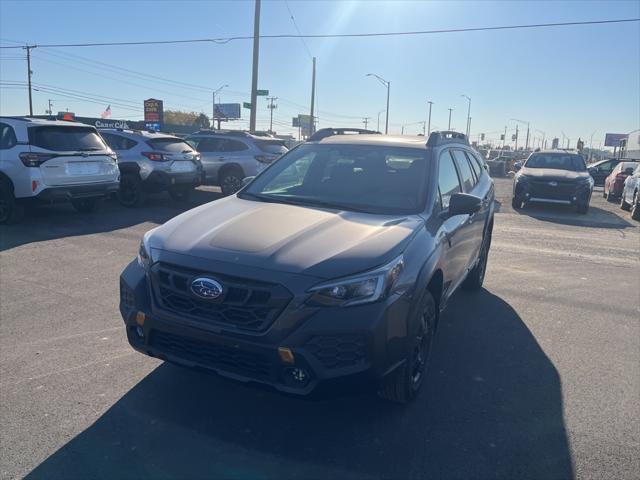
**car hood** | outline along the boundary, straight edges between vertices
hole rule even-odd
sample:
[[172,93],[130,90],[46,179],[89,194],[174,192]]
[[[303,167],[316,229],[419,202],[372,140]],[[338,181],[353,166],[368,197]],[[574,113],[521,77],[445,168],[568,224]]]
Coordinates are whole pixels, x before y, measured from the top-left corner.
[[180,215],[153,231],[148,240],[148,247],[222,262],[233,263],[245,266],[307,275],[325,279],[338,277],[367,270],[388,262],[401,253],[418,229],[424,228],[424,222],[419,215],[379,215],[246,200],[231,196],[201,206]]
[[549,180],[576,180],[589,178],[589,171],[578,172],[566,170],[556,169],[530,168],[525,167],[520,170],[520,174],[531,178]]

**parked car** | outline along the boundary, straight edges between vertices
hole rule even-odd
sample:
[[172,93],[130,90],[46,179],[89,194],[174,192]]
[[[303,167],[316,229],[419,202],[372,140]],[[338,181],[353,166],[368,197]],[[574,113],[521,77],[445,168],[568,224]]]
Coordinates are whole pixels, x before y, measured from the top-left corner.
[[121,204],[128,207],[138,206],[143,203],[149,193],[167,191],[174,200],[187,200],[195,188],[202,183],[203,171],[199,154],[181,138],[171,135],[152,132],[116,129],[101,129],[100,133],[106,142],[117,154],[121,177],[118,198]]
[[232,378],[271,385],[281,391],[302,395],[310,394],[319,384],[346,378],[367,378],[380,388],[381,395],[393,401],[409,402],[422,385],[440,313],[459,286],[476,290],[483,285],[492,233],[495,208],[493,182],[463,134],[452,132],[434,132],[427,138],[316,133],[317,141],[308,142],[288,152],[236,194],[187,211],[144,235],[137,258],[128,265],[120,277],[120,307],[130,345],[139,352],[186,366],[209,369]]
[[603,186],[606,178],[610,175],[612,171],[615,167],[621,160],[610,158],[612,159],[607,159],[596,162],[588,166],[588,170],[594,181],[595,186]]
[[560,150],[533,152],[519,169],[514,177],[512,205],[513,209],[520,209],[531,203],[561,204],[574,206],[579,213],[585,214],[588,210],[594,184],[593,178],[588,173],[584,159],[581,155]]
[[625,181],[628,176],[632,175],[639,162],[627,161],[620,161],[605,180],[603,192],[603,197],[609,200],[619,199],[622,194]]
[[118,190],[119,173],[116,162],[116,155],[103,141],[94,127],[74,122],[45,120],[23,117],[0,117],[0,224],[18,221],[22,215],[24,202],[33,201],[52,202],[57,201],[70,201],[76,210],[83,212],[93,211],[101,199]]
[[623,210],[631,210],[632,218],[635,220],[640,220],[640,162],[636,167],[632,175],[627,176],[624,183],[620,205]]
[[266,137],[260,137],[241,131],[226,131],[204,130],[186,137],[186,141],[201,154],[201,159],[205,173],[205,183],[212,185],[220,186],[223,194],[228,195],[236,192],[242,185],[242,180],[246,177],[254,176],[280,156],[288,151],[282,140]]

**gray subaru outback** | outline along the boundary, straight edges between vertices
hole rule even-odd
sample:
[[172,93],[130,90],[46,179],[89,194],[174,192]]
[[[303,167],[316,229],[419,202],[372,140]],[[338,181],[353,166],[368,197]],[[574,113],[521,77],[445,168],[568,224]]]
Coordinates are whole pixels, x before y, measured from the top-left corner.
[[306,395],[323,386],[359,379],[376,386],[381,396],[400,403],[412,400],[422,386],[440,314],[457,288],[479,289],[483,283],[491,240],[495,207],[493,183],[480,156],[470,147],[465,136],[455,132],[433,132],[429,138],[355,134],[343,129],[324,129],[271,164],[237,194],[191,209],[143,235],[137,259],[129,264],[120,277],[120,307],[130,344],[141,353],[189,367],[208,369],[237,380],[267,384],[283,392]]

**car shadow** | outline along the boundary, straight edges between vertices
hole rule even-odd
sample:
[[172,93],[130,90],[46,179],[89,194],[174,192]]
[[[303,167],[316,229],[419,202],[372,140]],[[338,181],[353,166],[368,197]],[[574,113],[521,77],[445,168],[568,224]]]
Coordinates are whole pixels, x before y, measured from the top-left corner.
[[597,207],[592,204],[586,214],[579,214],[571,207],[563,205],[547,204],[543,205],[529,204],[522,209],[514,210],[517,214],[528,216],[539,220],[563,225],[601,228],[622,229],[635,226],[618,215],[610,211]]
[[412,478],[506,478],[572,478],[573,469],[563,418],[561,385],[558,373],[516,311],[502,299],[485,290],[476,293],[455,295],[442,321],[425,386],[415,402],[407,406],[389,404],[368,393],[351,394],[334,398],[298,399],[163,363],[143,379],[88,428],[67,443],[28,474],[26,479],[113,478]]
[[20,223],[13,225],[0,225],[0,251],[26,244],[40,241],[112,231],[125,228],[145,222],[160,224],[185,211],[201,204],[215,200],[223,196],[218,192],[208,189],[198,188],[189,200],[184,202],[176,202],[165,193],[149,195],[148,200],[138,208],[125,208],[114,199],[106,200],[94,213],[86,214],[76,212],[68,202],[49,205],[27,206],[25,217]]

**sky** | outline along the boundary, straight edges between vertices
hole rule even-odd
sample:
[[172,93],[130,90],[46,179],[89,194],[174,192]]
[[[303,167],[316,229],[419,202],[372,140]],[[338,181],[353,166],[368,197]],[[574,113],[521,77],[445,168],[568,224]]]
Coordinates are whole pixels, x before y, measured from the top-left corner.
[[[290,134],[292,117],[309,113],[311,85],[311,56],[317,57],[317,113],[319,126],[364,127],[363,117],[370,117],[368,127],[384,127],[386,88],[366,73],[374,73],[391,82],[389,117],[391,133],[420,134],[427,116],[427,100],[433,101],[431,129],[447,129],[449,108],[453,108],[451,128],[465,132],[467,119],[467,96],[471,97],[471,139],[482,133],[495,141],[507,126],[509,138],[520,120],[530,122],[530,138],[569,138],[573,147],[578,137],[598,147],[606,132],[625,133],[640,128],[640,22],[633,23],[389,37],[310,39],[261,39],[258,87],[275,96],[274,131]],[[226,103],[250,102],[252,40],[238,40],[223,44],[213,43],[116,47],[36,48],[32,52],[34,114],[44,114],[51,98],[54,112],[68,110],[80,116],[98,116],[110,104],[113,119],[141,119],[144,98],[162,98],[165,108],[212,113],[212,91],[225,84],[216,100]],[[0,0],[0,45],[194,39],[253,34],[254,1],[60,1]],[[320,34],[407,31],[632,18],[640,18],[640,1],[497,2],[339,1],[262,0],[261,34]],[[20,49],[0,49],[0,115],[28,114],[25,52]],[[269,128],[267,101],[263,96],[258,103],[258,128]],[[249,110],[242,110],[243,120],[227,124],[235,128],[248,126]]]

